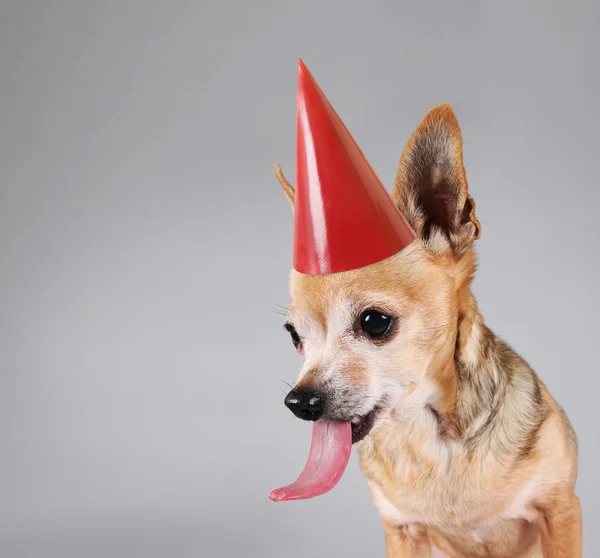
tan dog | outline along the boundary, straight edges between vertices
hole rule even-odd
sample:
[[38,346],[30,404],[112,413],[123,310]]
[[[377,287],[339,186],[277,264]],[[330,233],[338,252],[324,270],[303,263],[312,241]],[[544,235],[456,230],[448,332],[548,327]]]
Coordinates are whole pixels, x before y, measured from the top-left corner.
[[[353,433],[363,470],[384,525],[388,557],[515,558],[581,558],[581,524],[579,499],[573,492],[577,473],[577,439],[568,418],[527,363],[485,326],[470,287],[476,264],[473,243],[481,233],[463,166],[461,133],[452,109],[443,103],[430,111],[413,134],[401,157],[392,199],[418,236],[417,240],[392,258],[355,270],[326,275],[291,274],[292,303],[285,323],[306,362],[294,387],[327,393],[327,417],[333,421],[339,416],[353,416]],[[391,324],[385,334],[376,339],[364,334],[369,312],[378,319],[385,317]],[[276,166],[278,178],[293,206],[295,191]]]

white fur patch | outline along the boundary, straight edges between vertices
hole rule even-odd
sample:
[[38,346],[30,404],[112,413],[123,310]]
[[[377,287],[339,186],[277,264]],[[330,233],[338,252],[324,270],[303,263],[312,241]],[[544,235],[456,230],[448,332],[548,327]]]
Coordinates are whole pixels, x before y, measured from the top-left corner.
[[351,300],[339,298],[336,303],[331,306],[328,312],[327,317],[328,337],[332,340],[337,339],[343,335],[352,327],[352,323],[354,318],[353,309],[354,306]]
[[463,357],[467,362],[472,363],[476,363],[479,358],[479,352],[481,345],[481,338],[482,332],[480,324],[474,322],[472,327],[467,340],[465,344],[464,349]]
[[505,518],[521,518],[530,521],[536,521],[538,514],[537,510],[532,505],[532,498],[535,494],[539,494],[542,477],[541,475],[535,475],[528,481],[522,489],[507,507],[501,515]]
[[482,528],[476,528],[472,530],[472,534],[473,538],[477,543],[481,543],[483,541],[483,537],[484,531]]
[[297,314],[293,319],[296,330],[303,339],[305,361],[303,366],[296,381],[299,382],[305,375],[310,370],[319,365],[325,341],[325,332],[318,321],[308,314]]
[[368,482],[372,495],[373,499],[381,517],[387,522],[393,525],[401,526],[405,526],[416,522],[416,518],[403,513],[397,508],[385,497],[377,486],[373,482],[369,481]]

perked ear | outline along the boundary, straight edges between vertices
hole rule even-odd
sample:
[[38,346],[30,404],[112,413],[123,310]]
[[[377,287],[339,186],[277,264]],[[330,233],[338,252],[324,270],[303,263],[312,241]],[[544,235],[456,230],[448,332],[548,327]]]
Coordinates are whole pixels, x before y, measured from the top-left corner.
[[449,247],[456,255],[464,253],[480,235],[480,225],[475,215],[475,203],[468,193],[468,187],[463,161],[461,132],[456,118],[450,106],[444,103],[432,108],[421,122],[408,142],[401,157],[392,196],[396,204],[417,235],[433,250],[438,251]]
[[293,211],[294,207],[295,195],[295,190],[288,181],[287,181],[279,164],[276,163],[274,166],[276,175],[281,185],[283,190],[291,205]]

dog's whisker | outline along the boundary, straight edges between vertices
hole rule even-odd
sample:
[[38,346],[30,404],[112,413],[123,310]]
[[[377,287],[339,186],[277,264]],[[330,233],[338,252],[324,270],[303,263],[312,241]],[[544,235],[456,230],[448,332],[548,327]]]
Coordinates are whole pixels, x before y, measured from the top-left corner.
[[270,301],[264,301],[264,303],[272,306],[271,310],[275,313],[284,317],[288,315],[289,310],[287,306],[277,303]]
[[286,312],[288,312],[290,307],[273,302],[269,302],[270,305],[277,307],[282,310]]

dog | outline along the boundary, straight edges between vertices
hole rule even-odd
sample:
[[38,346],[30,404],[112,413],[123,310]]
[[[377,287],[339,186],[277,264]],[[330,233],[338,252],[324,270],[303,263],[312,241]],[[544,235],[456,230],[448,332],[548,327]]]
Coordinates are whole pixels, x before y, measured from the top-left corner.
[[[305,274],[292,270],[290,277],[291,304],[284,323],[298,352],[305,356],[305,363],[285,403],[290,407],[309,396],[314,409],[295,413],[306,420],[350,421],[353,443],[383,525],[388,558],[581,558],[582,546],[580,502],[574,491],[577,475],[577,437],[567,415],[526,361],[486,326],[470,287],[477,267],[474,243],[481,235],[475,202],[469,194],[463,160],[461,131],[454,112],[447,103],[432,108],[415,129],[401,156],[391,198],[417,238],[396,255],[360,268],[331,274]],[[293,208],[296,191],[276,164],[276,175]]]

